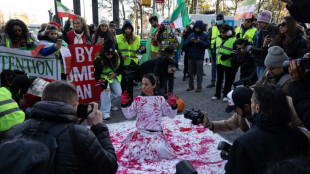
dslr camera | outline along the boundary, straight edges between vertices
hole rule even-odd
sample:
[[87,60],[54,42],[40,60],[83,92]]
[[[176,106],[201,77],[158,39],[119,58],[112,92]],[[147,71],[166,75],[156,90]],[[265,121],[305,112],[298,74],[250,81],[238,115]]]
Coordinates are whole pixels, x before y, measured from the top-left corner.
[[[93,110],[93,105],[91,105],[88,103],[86,104],[79,104],[77,108],[77,117],[79,118],[86,119],[88,116]],[[92,107],[90,111],[88,113],[88,106],[90,105]]]
[[228,160],[228,156],[230,151],[232,147],[232,145],[224,141],[220,141],[217,148],[218,150],[222,150],[221,151],[220,155],[223,160]]
[[[299,61],[300,65],[305,72],[306,74],[310,73],[310,52],[306,53],[303,57],[304,58],[301,58],[295,59],[296,64],[297,63],[298,63]],[[290,61],[285,61],[284,60],[283,65],[284,72],[288,73],[288,68],[290,64]]]
[[192,124],[197,125],[203,122],[204,115],[203,114],[200,110],[194,110],[196,109],[188,110],[186,109],[184,114],[184,118],[192,120]]

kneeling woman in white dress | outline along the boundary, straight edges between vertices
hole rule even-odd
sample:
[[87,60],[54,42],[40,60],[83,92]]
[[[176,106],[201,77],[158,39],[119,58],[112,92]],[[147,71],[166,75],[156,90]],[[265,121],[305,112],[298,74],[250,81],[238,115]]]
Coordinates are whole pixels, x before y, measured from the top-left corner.
[[136,124],[137,130],[129,134],[124,141],[117,155],[119,159],[122,158],[126,158],[130,161],[137,160],[140,162],[145,161],[153,162],[158,161],[162,159],[170,159],[176,157],[176,154],[170,145],[168,141],[163,132],[163,128],[161,124],[162,120],[162,116],[165,115],[171,118],[175,117],[177,113],[177,107],[175,95],[169,93],[167,101],[163,96],[156,95],[155,89],[157,84],[157,80],[154,74],[150,73],[143,76],[142,83],[142,94],[136,97],[131,104],[129,104],[130,100],[126,91],[123,93],[121,98],[122,102],[122,110],[126,118],[129,119],[137,115]]

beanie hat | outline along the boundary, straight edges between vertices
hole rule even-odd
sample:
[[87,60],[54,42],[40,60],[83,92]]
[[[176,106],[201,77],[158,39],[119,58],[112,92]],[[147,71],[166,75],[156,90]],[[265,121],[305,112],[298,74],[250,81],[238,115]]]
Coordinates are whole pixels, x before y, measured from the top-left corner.
[[257,22],[264,22],[268,24],[271,23],[272,17],[272,13],[270,11],[266,10],[264,11],[258,15]]
[[168,23],[170,26],[171,24],[170,20],[165,20],[163,23],[163,24]]
[[134,29],[132,23],[129,19],[125,19],[123,23],[122,30],[123,33],[125,33],[125,29],[126,27],[130,27],[132,30],[133,33]]
[[105,18],[104,17],[100,20],[100,24],[99,25],[105,24],[109,26],[109,21]]
[[223,13],[220,13],[216,15],[216,19],[218,20],[218,19],[222,20],[223,19],[224,21],[224,17]]
[[211,19],[211,23],[215,23],[215,20],[213,19]]
[[59,32],[60,30],[60,25],[56,22],[49,22],[49,24],[57,26],[58,30]]
[[278,46],[273,46],[268,49],[268,53],[264,62],[265,66],[268,67],[272,68],[281,67],[283,66],[283,62],[289,60],[289,58],[282,48]]
[[108,39],[104,44],[104,48],[103,48],[105,53],[114,53],[115,51],[115,47],[113,41],[110,39]]

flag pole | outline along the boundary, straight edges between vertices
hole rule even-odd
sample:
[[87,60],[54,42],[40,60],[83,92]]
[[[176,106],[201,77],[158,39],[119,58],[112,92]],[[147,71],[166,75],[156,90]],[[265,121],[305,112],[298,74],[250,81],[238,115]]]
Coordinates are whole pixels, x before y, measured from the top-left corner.
[[156,0],[153,0],[153,14],[155,14],[156,6],[155,8],[156,4]]

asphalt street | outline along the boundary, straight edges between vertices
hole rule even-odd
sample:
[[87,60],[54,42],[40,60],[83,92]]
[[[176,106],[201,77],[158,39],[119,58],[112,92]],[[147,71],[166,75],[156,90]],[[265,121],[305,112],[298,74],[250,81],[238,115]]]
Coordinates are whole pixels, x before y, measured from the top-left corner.
[[[203,76],[203,87],[201,92],[195,92],[195,90],[189,91],[185,91],[188,87],[188,79],[185,81],[182,80],[183,74],[183,60],[181,59],[179,66],[180,70],[175,72],[174,91],[175,94],[183,99],[184,103],[185,103],[183,112],[177,114],[183,114],[185,109],[191,109],[193,108],[202,110],[207,112],[210,120],[219,120],[226,119],[232,116],[234,113],[225,113],[225,109],[227,106],[227,102],[223,102],[222,99],[216,100],[211,100],[211,98],[215,93],[215,87],[211,88],[204,88],[210,83],[211,73],[211,67],[209,64],[205,64],[204,67],[205,76]],[[112,123],[119,122],[127,121],[122,112],[120,106],[118,106],[120,110],[116,111],[111,111],[111,118],[105,122],[108,124]],[[243,134],[241,130],[238,129],[236,130],[222,133],[218,133],[226,139],[231,142],[238,137]],[[134,96],[141,94],[141,89],[140,85],[134,87]],[[137,118],[135,117],[129,120],[134,120]],[[235,78],[238,79],[238,77]],[[196,83],[195,86],[196,89]]]

